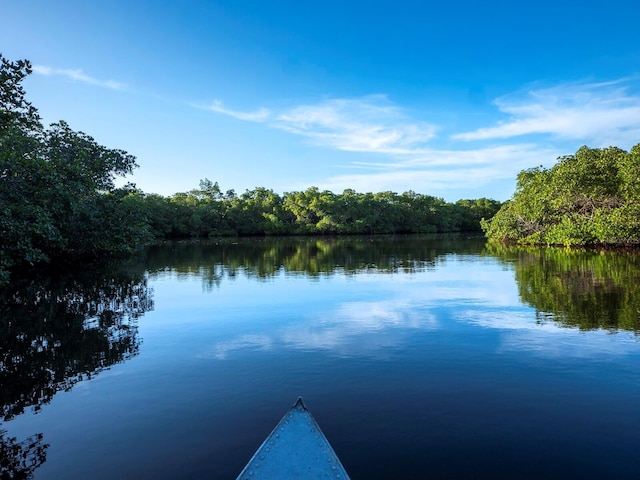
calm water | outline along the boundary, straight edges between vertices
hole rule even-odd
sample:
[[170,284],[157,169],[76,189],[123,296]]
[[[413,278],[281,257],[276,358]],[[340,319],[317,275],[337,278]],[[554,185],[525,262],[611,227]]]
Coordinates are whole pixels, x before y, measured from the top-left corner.
[[376,238],[372,239],[300,239],[169,245],[150,249],[144,256],[124,265],[26,282],[2,300],[0,326],[1,456],[16,471],[34,471],[35,479],[163,479],[186,478],[233,479],[287,409],[302,395],[352,478],[640,478],[640,259],[637,255],[488,247],[479,239],[437,239],[425,237]]

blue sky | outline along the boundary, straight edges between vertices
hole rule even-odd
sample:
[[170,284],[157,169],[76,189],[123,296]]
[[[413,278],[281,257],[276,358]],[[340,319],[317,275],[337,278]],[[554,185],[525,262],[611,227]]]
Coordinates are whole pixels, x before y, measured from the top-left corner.
[[551,166],[559,155],[575,152],[580,146],[629,148],[640,142],[640,3],[636,1],[400,1],[264,1],[244,0],[202,1],[77,1],[3,0],[0,51],[8,60],[29,59],[36,68],[24,85],[46,124],[62,119],[108,147],[121,148],[136,156],[140,166],[129,180],[146,192],[167,195],[194,188],[206,177],[238,192],[261,185],[281,193],[315,186],[337,192],[349,187],[361,192],[391,190],[399,193],[409,190],[453,200],[484,197],[506,200],[512,195],[518,171],[539,165]]

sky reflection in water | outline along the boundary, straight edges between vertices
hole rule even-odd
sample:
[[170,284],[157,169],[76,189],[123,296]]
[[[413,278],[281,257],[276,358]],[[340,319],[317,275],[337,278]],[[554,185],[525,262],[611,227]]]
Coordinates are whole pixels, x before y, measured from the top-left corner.
[[[640,415],[636,407],[640,392],[638,326],[627,313],[635,308],[636,259],[613,257],[604,265],[598,255],[570,259],[550,253],[488,250],[479,241],[414,240],[380,240],[372,246],[361,240],[258,242],[239,247],[193,245],[152,252],[146,262],[148,288],[154,304],[138,322],[139,353],[89,381],[78,382],[70,392],[60,393],[37,415],[25,414],[5,424],[12,434],[22,438],[41,432],[50,446],[46,463],[36,473],[43,478],[109,478],[115,476],[134,478],[233,478],[297,395],[303,395],[352,478],[443,477],[518,478],[593,478],[597,475],[631,479],[640,467],[634,448],[640,441]],[[604,302],[613,299],[620,316],[594,319],[587,312],[563,310],[566,298],[580,299],[585,308],[611,310]]]
[[[282,284],[279,289],[267,285],[278,314],[285,304],[287,310],[297,312],[296,317],[269,317],[269,312],[261,311],[250,328],[250,333],[243,333],[236,337],[218,342],[201,356],[226,360],[237,350],[250,349],[267,351],[281,349],[320,350],[330,354],[347,356],[384,354],[384,347],[401,346],[405,338],[419,331],[429,331],[444,328],[437,312],[451,305],[465,305],[471,308],[480,308],[495,300],[504,305],[520,306],[513,286],[512,275],[496,266],[469,279],[467,262],[459,262],[453,257],[443,261],[442,268],[446,274],[440,275],[439,269],[412,274],[392,274],[364,273],[352,278],[337,277],[325,278],[306,284],[306,288],[290,289],[288,285],[291,280],[283,274],[270,281]],[[213,295],[225,296],[224,285]],[[500,292],[497,300],[491,292]],[[236,279],[237,283],[247,279]]]

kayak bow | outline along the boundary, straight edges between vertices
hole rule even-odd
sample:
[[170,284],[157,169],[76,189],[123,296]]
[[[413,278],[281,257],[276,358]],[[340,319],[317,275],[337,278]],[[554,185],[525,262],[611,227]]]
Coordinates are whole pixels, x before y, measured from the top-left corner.
[[304,404],[300,396],[295,404],[284,416],[256,452],[237,478],[237,480],[306,479],[336,479],[349,480],[349,476],[314,418]]

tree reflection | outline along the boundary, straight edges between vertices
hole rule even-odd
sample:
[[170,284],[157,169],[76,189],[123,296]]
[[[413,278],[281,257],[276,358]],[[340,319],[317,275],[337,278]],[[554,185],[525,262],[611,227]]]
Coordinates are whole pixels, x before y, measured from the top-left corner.
[[[0,292],[0,414],[5,422],[31,408],[36,411],[49,402],[58,391],[71,389],[76,383],[94,376],[112,365],[129,359],[138,354],[141,342],[137,334],[137,318],[153,308],[152,295],[142,269],[106,268],[89,267],[83,272],[69,272],[46,277],[23,279]],[[28,478],[33,470],[45,460],[47,446],[42,443],[42,434],[37,434],[22,442],[0,433],[2,478]]]
[[12,479],[19,480],[31,478],[35,470],[46,461],[46,451],[49,445],[43,442],[43,434],[37,434],[30,437],[19,443],[16,437],[8,437],[5,430],[0,430],[0,480],[6,480]]
[[522,300],[537,309],[538,320],[542,323],[549,319],[566,326],[587,330],[598,329],[640,331],[640,257],[637,253],[603,252],[554,248],[543,248],[506,246],[489,242],[487,252],[514,266],[519,293]]
[[410,273],[433,269],[439,257],[452,253],[477,253],[478,249],[484,242],[483,238],[468,239],[450,236],[443,241],[443,237],[434,235],[428,236],[409,235],[402,236],[346,237],[311,237],[221,240],[217,242],[185,242],[165,243],[149,250],[148,265],[151,273],[169,270],[180,275],[196,275],[203,277],[206,287],[215,287],[226,277],[231,279],[239,273],[259,279],[267,279],[283,272],[289,275],[303,275],[314,277],[338,273],[354,274],[368,270],[380,273]]

